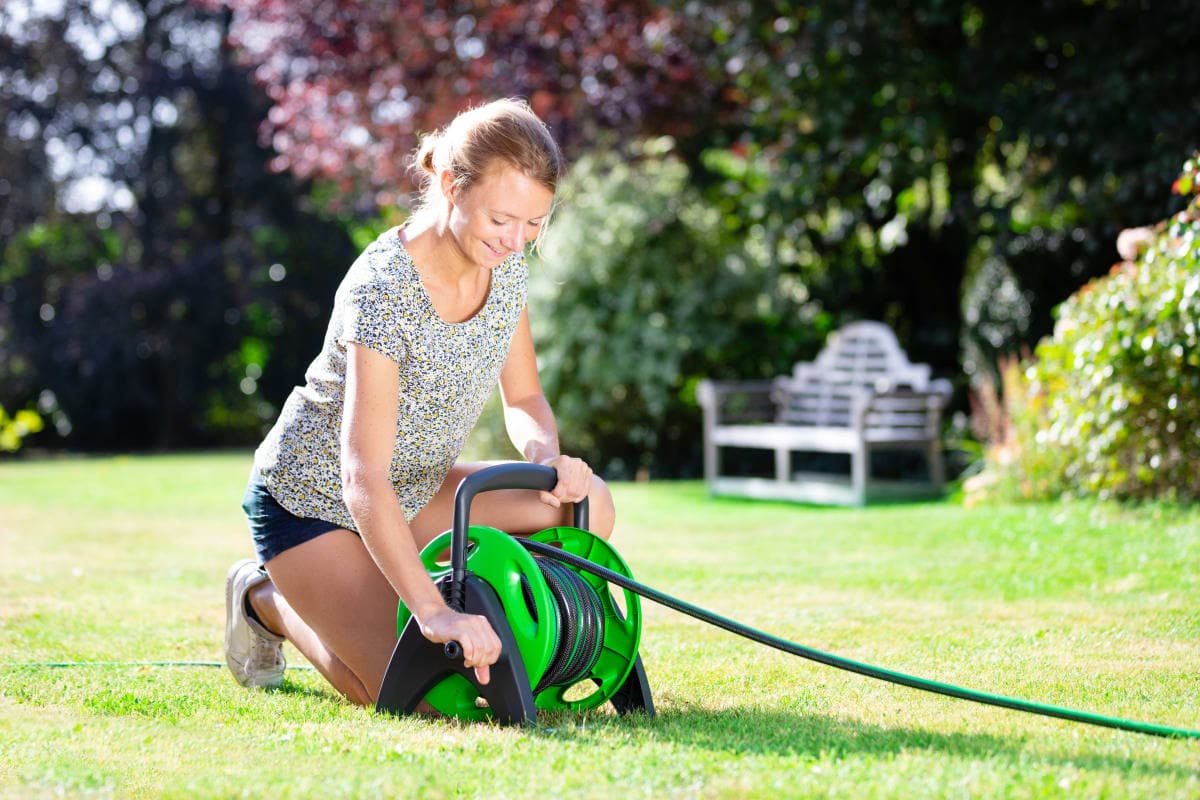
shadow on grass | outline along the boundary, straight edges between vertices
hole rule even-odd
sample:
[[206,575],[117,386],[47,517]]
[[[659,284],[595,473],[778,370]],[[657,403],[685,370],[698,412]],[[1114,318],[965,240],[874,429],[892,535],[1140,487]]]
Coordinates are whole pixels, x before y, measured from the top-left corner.
[[282,684],[269,690],[273,693],[305,698],[328,702],[347,702],[340,694],[329,685],[324,683],[313,685],[296,681],[289,677],[285,677]]
[[583,737],[587,727],[625,726],[660,740],[733,756],[741,755],[806,756],[839,759],[855,754],[884,755],[920,750],[981,761],[1003,758],[1014,764],[1031,761],[1040,763],[1119,772],[1161,775],[1184,779],[1194,776],[1194,767],[1157,760],[1150,761],[1095,752],[1049,752],[1028,744],[1023,737],[1002,737],[984,733],[941,733],[915,726],[887,727],[822,715],[752,709],[726,709],[679,708],[660,712],[653,720],[639,714],[626,717],[607,716],[588,720],[586,728],[569,723],[579,718],[564,713],[543,719],[543,725],[530,733],[557,738],[573,736],[572,731]]
[[708,749],[740,754],[813,755],[827,754],[841,756],[851,753],[886,753],[909,749],[928,749],[956,755],[988,756],[1012,747],[1011,743],[992,735],[973,733],[939,733],[916,727],[884,727],[829,716],[753,709],[681,709],[661,713],[654,723],[662,736]]

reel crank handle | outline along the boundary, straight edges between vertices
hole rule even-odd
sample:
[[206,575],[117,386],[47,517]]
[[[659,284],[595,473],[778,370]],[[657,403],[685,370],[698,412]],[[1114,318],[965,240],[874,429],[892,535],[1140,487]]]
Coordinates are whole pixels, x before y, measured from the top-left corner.
[[[470,504],[478,493],[501,489],[525,489],[545,491],[552,491],[557,482],[557,471],[548,466],[519,462],[494,465],[469,475],[460,482],[455,493],[452,523],[451,558],[451,576],[454,583],[461,585],[466,576],[466,552]],[[573,505],[573,526],[587,530],[589,519],[589,503],[586,497]]]

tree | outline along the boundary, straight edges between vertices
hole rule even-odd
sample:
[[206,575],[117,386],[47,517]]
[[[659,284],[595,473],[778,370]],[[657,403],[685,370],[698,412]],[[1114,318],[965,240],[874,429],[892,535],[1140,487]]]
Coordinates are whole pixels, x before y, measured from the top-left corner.
[[[342,226],[304,209],[306,191],[290,176],[270,175],[264,167],[269,156],[252,138],[268,106],[219,44],[230,15],[201,12],[182,2],[149,3],[144,9],[112,6],[103,17],[87,2],[67,2],[55,15],[32,17],[22,3],[7,3],[0,12],[3,102],[7,120],[3,153],[23,153],[31,158],[30,192],[7,192],[0,227],[6,231],[0,274],[0,398],[8,408],[22,408],[37,400],[75,447],[121,449],[256,440],[320,341],[334,286],[355,250]],[[279,337],[304,344],[304,350],[274,349]]]
[[640,472],[658,477],[678,477],[692,472],[700,457],[699,412],[694,399],[695,386],[702,377],[734,377],[747,370],[777,372],[791,368],[779,355],[818,345],[825,334],[823,320],[803,319],[803,295],[786,291],[790,283],[768,270],[747,272],[747,262],[727,240],[721,218],[689,183],[689,173],[665,137],[647,142],[628,158],[606,153],[581,158],[561,190],[561,209],[546,232],[543,253],[531,269],[530,304],[545,392],[557,415],[563,447],[586,458],[609,478],[631,478]]
[[[648,131],[679,133],[687,129],[692,112],[706,108],[705,89],[695,57],[687,45],[687,20],[648,0],[536,0],[522,4],[480,0],[437,0],[419,3],[396,3],[383,0],[292,1],[288,0],[205,0],[210,7],[228,7],[236,12],[229,38],[275,104],[262,130],[262,141],[278,151],[271,166],[303,177],[317,175],[336,179],[342,194],[372,196],[378,205],[405,204],[404,192],[411,186],[407,160],[419,134],[440,127],[468,105],[500,96],[525,96],[570,154],[598,142],[613,144]],[[335,208],[344,206],[339,198],[330,198]]]
[[[668,42],[687,82],[666,95],[689,124],[670,127],[694,184],[723,216],[723,254],[744,262],[747,284],[801,300],[801,312],[791,321],[764,314],[762,331],[863,317],[883,319],[896,329],[910,354],[952,377],[967,371],[983,369],[994,351],[1034,339],[1049,327],[1049,309],[1088,276],[1106,269],[1117,219],[1155,218],[1163,205],[1147,174],[1161,167],[1164,182],[1200,123],[1195,78],[1178,65],[1197,12],[1175,5],[1086,4],[1048,5],[1020,15],[1001,3],[960,0],[874,4],[835,0],[827,3],[680,3],[640,10],[657,42]],[[339,3],[297,17],[252,58],[275,65],[305,53],[298,80],[270,69],[265,76],[289,88],[287,97],[379,96],[364,77],[391,64],[409,111],[397,140],[446,120],[467,98],[534,88],[526,76],[539,76],[545,114],[557,121],[586,119],[571,102],[591,76],[592,100],[611,89],[585,62],[562,58],[525,34],[507,38],[499,31],[527,31],[531,21],[553,38],[579,10],[574,4],[497,9],[480,3],[430,4],[392,27],[379,21],[370,3]],[[602,142],[602,128],[645,135],[669,127],[635,103],[641,116],[609,117],[596,113],[594,124],[564,129],[569,142]],[[776,368],[779,361],[811,356],[817,337],[767,335],[758,345],[772,357],[736,361],[753,373]],[[577,46],[563,53],[615,48],[612,64],[637,64],[645,38],[614,42],[589,23],[573,29]],[[344,122],[329,129],[371,128],[362,118],[319,102],[307,116],[325,113]],[[1170,30],[1165,49],[1150,34],[1126,42],[1124,31]],[[295,102],[277,115],[282,131],[303,118]],[[241,8],[249,19],[278,22],[284,13]],[[547,375],[549,386],[591,380],[591,376]],[[456,53],[429,66],[424,56],[440,47]],[[410,75],[393,67],[410,61],[430,71]],[[546,364],[570,363],[566,351],[546,353]],[[1132,123],[1114,130],[1117,106]],[[695,369],[719,373],[726,365],[709,363]],[[613,4],[595,8],[619,12],[632,6]],[[624,288],[615,283],[603,290],[617,297]],[[620,17],[607,27],[628,32]],[[626,74],[636,96],[643,84]]]
[[765,262],[787,265],[804,280],[816,302],[840,315],[878,317],[896,327],[910,352],[951,375],[960,372],[959,331],[965,333],[969,369],[982,369],[995,352],[1038,339],[1050,326],[1050,309],[1084,280],[1107,269],[1118,229],[1164,215],[1163,192],[1178,160],[1200,137],[1200,74],[1181,57],[1200,22],[1200,8],[1191,3],[1045,3],[1015,14],[1010,4],[961,0],[875,4],[833,0],[816,6],[791,2],[686,4],[704,15],[714,43],[706,64],[723,103],[712,127],[683,149],[709,170],[710,194]]

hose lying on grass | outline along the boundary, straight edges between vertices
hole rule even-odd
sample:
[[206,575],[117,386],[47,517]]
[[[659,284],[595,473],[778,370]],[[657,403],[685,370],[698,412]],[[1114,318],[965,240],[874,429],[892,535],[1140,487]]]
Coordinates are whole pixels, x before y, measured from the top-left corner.
[[[627,589],[662,605],[756,642],[813,661],[881,680],[921,690],[1015,710],[1077,722],[1161,737],[1200,739],[1200,731],[1123,719],[968,689],[881,668],[817,650],[771,635],[673,597],[592,562],[550,545],[522,539],[520,543],[528,550],[592,573],[617,586]],[[158,666],[203,667],[224,667],[224,661],[143,661],[47,662],[8,662],[1,667],[44,667],[48,668]],[[310,666],[299,666],[292,669],[314,669]]]
[[528,550],[592,573],[613,584],[629,590],[660,604],[746,638],[793,655],[874,678],[922,690],[1025,712],[1150,735],[1174,738],[1200,738],[1200,730],[1191,730],[1129,720],[1033,702],[959,687],[884,669],[806,647],[754,629],[641,584],[625,576],[550,545],[522,539],[520,543]]

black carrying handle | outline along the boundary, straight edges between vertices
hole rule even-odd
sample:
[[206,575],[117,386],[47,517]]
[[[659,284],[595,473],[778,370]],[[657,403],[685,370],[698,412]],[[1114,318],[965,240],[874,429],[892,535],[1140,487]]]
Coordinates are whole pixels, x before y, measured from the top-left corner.
[[[501,489],[525,489],[545,491],[552,491],[557,483],[557,471],[551,467],[529,463],[515,462],[491,466],[469,475],[460,482],[455,494],[451,549],[451,579],[453,585],[462,586],[466,576],[466,548],[470,505],[476,495],[482,492]],[[588,525],[588,500],[586,497],[573,504],[573,523],[576,528],[586,529]],[[454,603],[457,593],[452,590],[451,607],[461,611]]]

